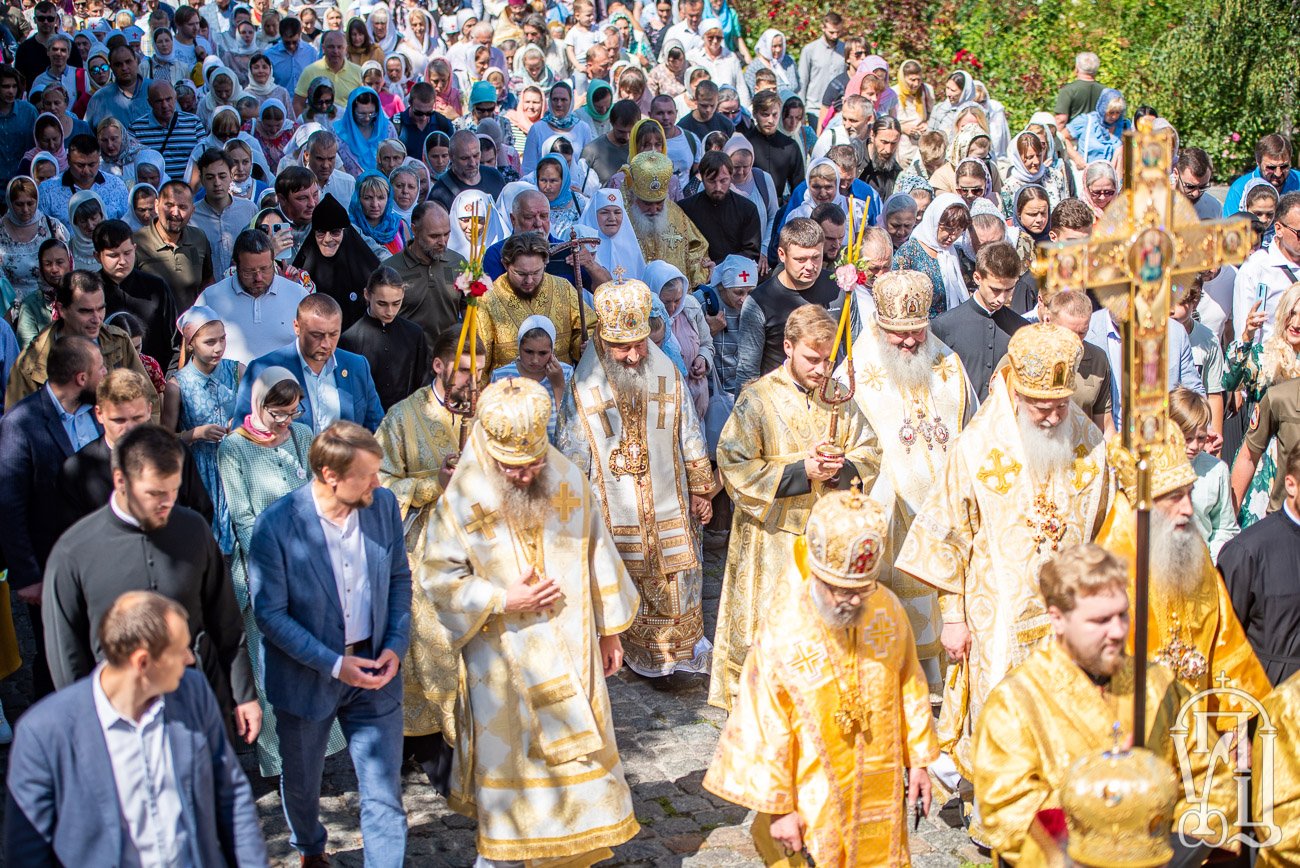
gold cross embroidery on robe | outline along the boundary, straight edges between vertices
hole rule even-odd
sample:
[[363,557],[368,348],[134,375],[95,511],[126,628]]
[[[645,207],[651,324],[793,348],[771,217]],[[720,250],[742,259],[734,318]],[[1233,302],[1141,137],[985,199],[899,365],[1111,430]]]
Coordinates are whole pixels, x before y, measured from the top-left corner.
[[590,390],[592,400],[596,403],[594,407],[587,411],[587,415],[597,417],[601,423],[606,439],[613,436],[612,426],[607,414],[608,411],[616,408],[615,402],[611,399],[602,401],[600,390],[593,385]]
[[993,491],[1000,495],[1005,494],[1011,489],[1014,478],[1020,473],[1022,466],[1018,461],[1005,455],[1000,449],[994,448],[990,452],[986,461],[976,473],[976,477]]
[[465,529],[468,534],[480,533],[489,542],[495,538],[494,526],[499,520],[498,514],[495,510],[491,511],[486,511],[480,503],[474,503],[471,508],[473,519],[467,524]]
[[572,514],[581,504],[581,499],[575,496],[567,482],[562,482],[551,501],[551,505],[559,514],[561,523],[567,524],[570,520]]
[[675,396],[667,390],[667,376],[658,376],[658,390],[649,394],[648,400],[658,405],[657,420],[657,430],[663,430],[666,425],[666,414],[669,408],[675,404]]
[[1076,491],[1081,491],[1089,485],[1096,477],[1099,471],[1097,464],[1088,457],[1088,448],[1081,444],[1075,448],[1075,459],[1072,464],[1072,480]]

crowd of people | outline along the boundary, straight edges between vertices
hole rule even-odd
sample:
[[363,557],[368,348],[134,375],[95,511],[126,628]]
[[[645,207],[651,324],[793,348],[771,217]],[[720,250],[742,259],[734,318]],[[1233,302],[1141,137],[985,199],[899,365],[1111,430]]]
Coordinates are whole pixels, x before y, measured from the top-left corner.
[[[11,864],[266,865],[267,855],[248,776],[277,777],[291,844],[305,866],[330,864],[319,804],[324,759],[347,748],[356,769],[366,865],[402,865],[407,841],[402,766],[415,763],[454,809],[476,819],[478,866],[593,865],[639,832],[604,681],[622,668],[665,689],[707,678],[709,702],[729,715],[703,787],[756,813],[751,834],[769,865],[803,852],[819,865],[907,865],[912,818],[957,799],[971,839],[1008,863],[1037,864],[1056,810],[1076,864],[1196,864],[1236,848],[1250,811],[1213,759],[1189,769],[1170,729],[1186,704],[1208,714],[1241,771],[1295,747],[1300,719],[1300,323],[1300,180],[1286,136],[1266,134],[1220,203],[1208,152],[1182,143],[1154,107],[1130,107],[1086,51],[1050,109],[1015,120],[973,74],[887,61],[831,11],[806,46],[771,28],[753,38],[727,0],[461,0],[335,3],[42,0],[0,10],[0,375],[0,541],[9,592],[0,596],[0,678],[22,667],[10,605],[23,608],[35,638],[31,706],[11,729],[4,847]],[[1038,244],[1084,240],[1123,191],[1124,133],[1142,116],[1176,139],[1169,180],[1190,220],[1245,214],[1254,232],[1248,259],[1197,274],[1179,292],[1168,325],[1169,433],[1153,455],[1146,749],[1132,749],[1136,466],[1115,435],[1124,428],[1122,324],[1089,291],[1041,291],[1032,269]],[[1300,775],[1276,768],[1271,812],[1285,832],[1262,855],[1283,862],[1300,852]],[[1130,801],[1071,799],[1096,775],[1155,781]],[[705,551],[726,559],[716,631],[707,634],[703,611]],[[1246,749],[1258,715],[1270,715],[1278,751]],[[1208,796],[1175,800],[1175,768]]]

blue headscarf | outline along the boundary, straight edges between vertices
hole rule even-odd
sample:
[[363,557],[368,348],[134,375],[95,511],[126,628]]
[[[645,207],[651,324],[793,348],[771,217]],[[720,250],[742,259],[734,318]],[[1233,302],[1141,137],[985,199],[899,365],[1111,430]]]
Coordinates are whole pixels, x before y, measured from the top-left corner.
[[564,207],[573,203],[573,191],[571,185],[568,163],[563,154],[547,154],[538,161],[538,172],[544,162],[549,161],[553,162],[561,168],[562,175],[560,192],[551,203],[552,208]]
[[652,294],[650,318],[659,319],[663,322],[665,329],[665,338],[659,348],[668,356],[684,377],[688,375],[679,344],[673,332],[671,320],[665,305],[657,294]]
[[[403,223],[401,216],[395,211],[390,183],[379,171],[368,170],[357,179],[348,211],[348,217],[355,228],[361,233],[373,239],[380,244],[388,245],[401,230]],[[365,215],[360,199],[363,183],[370,178],[376,178],[382,181],[389,190],[384,211],[376,225],[372,226]]]
[[[342,115],[333,125],[333,129],[361,167],[377,165],[377,148],[380,143],[395,136],[394,130],[383,110],[377,92],[372,88],[363,86],[353,90],[349,96],[346,108]],[[369,94],[374,97],[377,115],[373,132],[369,137],[365,136],[353,119],[354,104],[362,94]]]
[[1133,126],[1125,114],[1111,127],[1106,124],[1105,117],[1107,106],[1116,99],[1123,99],[1121,92],[1113,88],[1105,88],[1101,93],[1093,112],[1077,116],[1069,123],[1067,128],[1078,144],[1079,149],[1086,162],[1112,159],[1117,149],[1121,146],[1123,133]]

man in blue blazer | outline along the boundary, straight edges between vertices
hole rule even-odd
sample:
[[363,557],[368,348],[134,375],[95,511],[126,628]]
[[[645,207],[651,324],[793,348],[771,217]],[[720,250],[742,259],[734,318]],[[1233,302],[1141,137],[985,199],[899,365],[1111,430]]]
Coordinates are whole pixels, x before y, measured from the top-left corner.
[[238,390],[235,418],[240,420],[251,411],[251,385],[263,371],[270,367],[282,367],[293,373],[303,389],[300,421],[318,434],[340,419],[357,423],[374,433],[384,414],[366,357],[337,348],[342,328],[342,312],[337,302],[328,295],[317,293],[305,297],[298,306],[294,323],[296,341],[253,360],[249,365]]
[[96,389],[106,372],[102,354],[94,342],[82,336],[66,336],[55,343],[45,360],[46,384],[14,405],[0,422],[0,528],[0,543],[8,568],[8,582],[19,599],[26,604],[35,636],[36,655],[33,664],[33,699],[38,699],[54,690],[45,655],[40,605],[46,560],[65,525],[60,500],[55,494],[57,480],[64,461],[103,433],[93,414]]
[[265,866],[268,862],[251,787],[227,738],[222,714],[204,676],[195,669],[187,618],[179,604],[151,591],[131,591],[118,597],[103,618],[98,636],[106,659],[92,674],[35,704],[19,721],[9,759],[4,829],[6,863],[15,866],[118,866],[122,865]]
[[399,789],[403,742],[403,683],[397,673],[409,642],[412,590],[399,507],[393,494],[379,486],[378,472],[384,452],[372,434],[357,424],[339,420],[316,437],[308,454],[313,481],[267,507],[255,523],[250,553],[250,574],[254,616],[263,634],[263,667],[266,698],[274,709],[282,759],[281,794],[293,846],[302,854],[304,865],[328,865],[326,828],[319,821],[319,799],[325,751],[332,722],[337,718],[348,741],[359,784],[365,861],[368,868],[396,868],[403,863],[407,823]]

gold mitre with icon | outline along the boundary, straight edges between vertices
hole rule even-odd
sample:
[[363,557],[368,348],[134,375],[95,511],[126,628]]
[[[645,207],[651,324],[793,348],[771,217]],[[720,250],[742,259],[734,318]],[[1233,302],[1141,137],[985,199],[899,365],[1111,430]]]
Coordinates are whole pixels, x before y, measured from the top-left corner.
[[650,317],[652,306],[652,294],[647,284],[639,280],[625,279],[621,268],[615,268],[614,279],[598,286],[594,293],[594,306],[597,312],[599,337],[606,342],[622,344],[644,340],[650,333]]
[[1009,341],[1008,348],[1012,376],[1011,383],[1014,392],[1029,398],[1051,400],[1071,397],[1075,390],[1077,369],[1083,354],[1082,342],[1075,333],[1058,325],[1041,323],[1033,323],[1016,331]]
[[1169,839],[1179,792],[1177,779],[1170,765],[1145,748],[1134,748],[1126,751],[1113,750],[1082,757],[1068,770],[1060,792],[1060,801],[1065,814],[1068,831],[1067,854],[1074,864],[1114,868],[1151,868],[1168,864],[1174,855]]
[[842,589],[867,591],[875,587],[886,547],[889,514],[879,503],[856,490],[829,492],[819,498],[811,509],[804,536],[809,568],[816,577],[829,585]]
[[628,177],[631,190],[635,197],[646,202],[663,202],[668,194],[673,168],[670,158],[664,154],[657,151],[643,151],[635,156],[628,165]]
[[[1151,445],[1148,461],[1152,471],[1151,496],[1157,498],[1194,483],[1199,479],[1187,456],[1185,438],[1178,426],[1172,423],[1167,425],[1164,441]],[[1123,447],[1118,438],[1114,438],[1108,448],[1108,457],[1116,472],[1119,485],[1132,501],[1137,499],[1137,470],[1135,454]]]
[[552,410],[552,399],[539,383],[523,377],[510,377],[492,383],[484,389],[478,399],[476,418],[482,430],[486,450],[492,458],[507,466],[523,466],[535,462],[545,454],[549,446],[548,425]]
[[890,271],[877,277],[872,288],[872,293],[876,306],[876,323],[883,330],[893,332],[911,332],[930,325],[929,311],[933,298],[932,281],[925,275],[914,270]]

